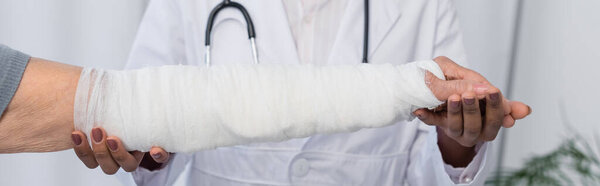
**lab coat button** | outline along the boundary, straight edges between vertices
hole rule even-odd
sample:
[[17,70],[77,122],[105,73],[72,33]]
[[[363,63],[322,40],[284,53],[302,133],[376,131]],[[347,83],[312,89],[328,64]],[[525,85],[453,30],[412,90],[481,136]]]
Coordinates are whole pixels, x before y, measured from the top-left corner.
[[297,177],[305,176],[309,171],[310,167],[310,166],[309,162],[305,159],[301,158],[302,159],[297,159],[292,165],[292,174]]
[[472,180],[472,178],[471,178],[467,176],[468,177],[464,177],[462,181],[462,183],[470,183]]

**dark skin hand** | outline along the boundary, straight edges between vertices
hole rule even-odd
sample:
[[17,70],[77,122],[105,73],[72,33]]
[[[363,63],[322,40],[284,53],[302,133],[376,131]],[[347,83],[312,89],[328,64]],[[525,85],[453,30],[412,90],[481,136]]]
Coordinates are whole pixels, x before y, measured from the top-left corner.
[[[447,100],[447,104],[442,105],[434,110],[420,109],[413,113],[426,124],[437,126],[439,147],[445,162],[455,167],[464,167],[468,165],[476,154],[474,144],[495,139],[502,125],[508,128],[513,126],[516,119],[522,119],[532,111],[527,105],[519,102],[509,101],[503,98],[501,92],[490,84],[485,78],[476,72],[462,67],[445,57],[438,57],[433,60],[440,66],[446,77],[447,81],[439,79],[430,73],[426,74],[426,82],[436,97],[440,100]],[[95,128],[92,132],[93,139],[98,136],[99,141],[92,141],[93,151],[87,143],[80,143],[87,140],[86,135],[79,131],[74,131],[72,135],[75,145],[74,150],[83,163],[90,168],[95,168],[99,165],[106,174],[115,174],[121,166],[128,173],[134,170],[139,166],[152,170],[160,169],[169,159],[169,153],[158,147],[154,147],[147,153],[126,151],[121,141],[115,136],[106,137],[106,132],[101,128]]]
[[[482,142],[491,141],[495,139],[501,127],[509,128],[512,127],[517,119],[522,119],[531,113],[531,108],[520,102],[506,100],[498,89],[494,87],[482,76],[476,72],[462,67],[445,57],[439,57],[434,59],[443,70],[447,80],[467,79],[479,82],[489,86],[485,92],[477,91],[470,91],[460,94],[453,94],[448,97],[445,104],[433,110],[423,109],[419,109],[413,113],[422,121],[427,124],[436,126],[438,133],[438,144],[443,158],[445,162],[455,167],[466,167],[475,155],[475,145]],[[427,82],[443,81],[430,74],[426,76]],[[431,90],[445,90],[440,88],[435,89]],[[443,98],[437,98],[443,100]]]

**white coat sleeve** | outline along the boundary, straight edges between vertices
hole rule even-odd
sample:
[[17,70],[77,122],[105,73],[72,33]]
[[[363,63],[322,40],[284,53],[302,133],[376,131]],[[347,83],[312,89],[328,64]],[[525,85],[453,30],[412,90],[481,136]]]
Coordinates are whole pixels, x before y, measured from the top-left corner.
[[178,154],[171,154],[170,158],[166,166],[161,169],[152,171],[141,167],[134,171],[132,174],[134,182],[139,186],[157,186],[172,185],[176,182],[178,177],[184,170],[187,164],[192,157],[191,154],[180,153]]
[[455,168],[445,163],[442,158],[441,153],[437,144],[437,136],[436,127],[422,124],[417,118],[411,123],[421,125],[411,152],[409,166],[407,174],[406,185],[436,185],[440,186],[463,185],[484,185],[489,169],[485,162],[488,157],[487,153],[491,147],[491,143],[485,143],[479,144],[476,148],[476,155],[466,168]]
[[[185,45],[181,13],[177,5],[175,0],[151,0],[145,12],[145,14],[138,29],[127,64],[125,66],[126,69],[134,69],[151,66],[155,66],[181,64],[186,64]],[[168,164],[163,168],[159,170],[151,171],[141,167],[132,173],[133,179],[137,185],[171,185],[183,170],[189,159],[189,155],[179,154],[173,154]]]
[[[491,143],[487,142],[478,145],[476,155],[466,168],[455,168],[445,163],[442,158],[441,153],[437,144],[437,133],[434,126],[427,126],[417,119],[414,120],[421,125],[422,129],[414,146],[409,165],[409,170],[407,177],[410,185],[483,185],[489,173],[490,166],[486,164],[486,160],[491,147]],[[432,57],[442,56],[446,56],[463,66],[468,66],[460,28],[454,6],[451,0],[439,0],[438,5],[434,51]]]

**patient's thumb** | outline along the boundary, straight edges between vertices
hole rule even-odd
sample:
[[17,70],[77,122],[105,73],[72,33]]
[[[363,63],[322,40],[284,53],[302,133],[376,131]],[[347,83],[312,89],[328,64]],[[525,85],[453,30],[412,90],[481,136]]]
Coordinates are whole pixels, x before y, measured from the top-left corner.
[[430,89],[437,99],[443,101],[448,99],[451,95],[456,94],[461,94],[465,92],[473,92],[479,95],[485,94],[490,87],[490,86],[485,84],[470,80],[442,80],[436,77],[431,73],[427,71],[425,78],[426,83]]

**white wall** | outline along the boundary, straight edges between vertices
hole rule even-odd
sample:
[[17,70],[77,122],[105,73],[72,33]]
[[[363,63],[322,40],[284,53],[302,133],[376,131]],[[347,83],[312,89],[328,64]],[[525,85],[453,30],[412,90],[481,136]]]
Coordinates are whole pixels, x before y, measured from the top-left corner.
[[[518,122],[514,128],[506,130],[506,147],[503,166],[511,168],[519,168],[528,157],[546,153],[554,149],[565,139],[575,135],[564,123],[569,123],[574,130],[582,134],[593,145],[596,152],[600,146],[593,141],[593,135],[600,134],[598,124],[595,118],[600,114],[599,104],[600,86],[595,80],[600,79],[600,73],[596,73],[600,66],[600,12],[596,10],[600,5],[600,1],[578,0],[567,1],[559,0],[523,0],[523,10],[516,49],[516,67],[514,72],[513,99],[527,102],[533,109],[533,114],[527,118]],[[511,47],[513,26],[517,0],[503,1],[484,0],[478,1],[456,0],[457,7],[465,35],[465,43],[472,66],[506,91],[507,86],[506,78]]]
[[578,0],[565,1],[561,0],[532,0],[525,1],[518,50],[514,92],[515,99],[527,101],[533,108],[533,114],[508,132],[505,166],[520,167],[524,158],[536,154],[545,153],[553,149],[565,138],[573,135],[564,125],[565,121],[569,123],[591,141],[591,135],[598,132],[600,122],[596,119],[600,114],[599,104],[600,86],[597,81],[600,77],[600,31],[600,1]]
[[96,1],[92,0],[46,0],[42,1],[30,0],[0,0],[0,38],[0,42],[25,52],[36,56],[73,64],[89,66],[89,65],[107,68],[121,68],[127,57],[128,53],[146,4],[146,0],[129,0],[125,1],[113,0]]
[[496,86],[505,91],[507,87],[506,81],[508,73],[508,66],[510,59],[512,44],[513,31],[517,0],[505,0],[501,1],[493,0],[479,0],[475,1],[469,0],[455,0],[456,7],[464,36],[464,41],[470,66],[469,67],[474,69],[482,74]]

